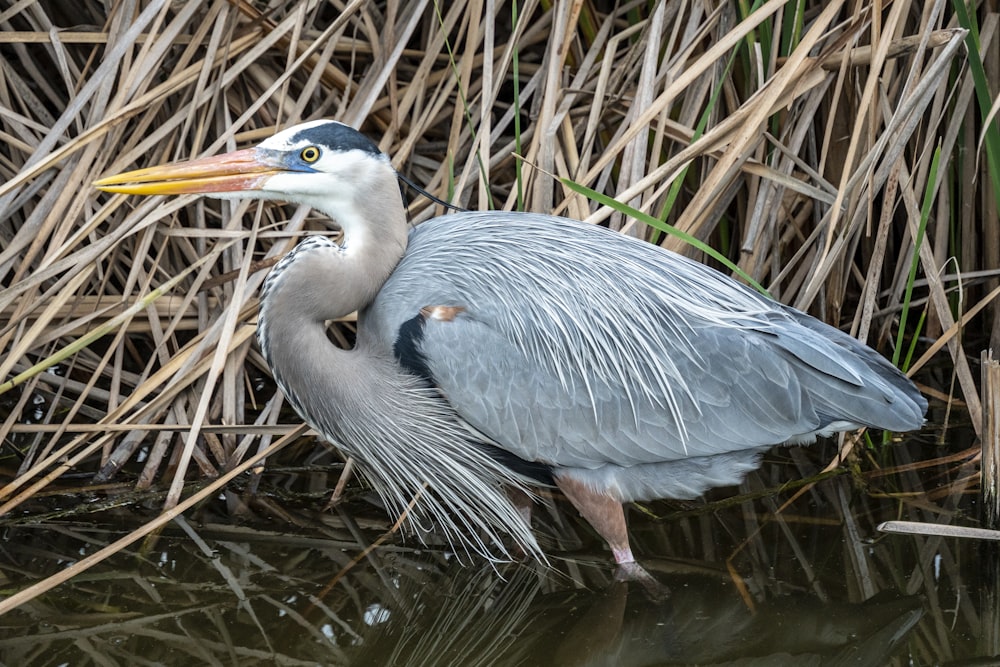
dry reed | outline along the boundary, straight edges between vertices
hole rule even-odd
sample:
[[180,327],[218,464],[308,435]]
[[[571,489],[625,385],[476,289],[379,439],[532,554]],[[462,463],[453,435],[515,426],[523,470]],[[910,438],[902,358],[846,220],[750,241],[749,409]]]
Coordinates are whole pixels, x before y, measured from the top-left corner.
[[[138,199],[97,193],[89,183],[104,174],[246,146],[287,125],[330,116],[363,128],[411,179],[460,206],[558,212],[654,240],[655,232],[567,187],[563,178],[605,192],[719,248],[776,297],[852,331],[889,354],[901,313],[911,310],[903,341],[925,335],[911,373],[934,361],[947,386],[951,374],[974,424],[979,425],[980,404],[962,339],[994,296],[999,254],[992,252],[997,203],[988,190],[964,32],[943,2],[855,6],[843,2],[811,3],[802,16],[790,15],[796,4],[772,0],[744,16],[741,3],[627,2],[610,11],[600,2],[540,3],[434,2],[167,0],[60,3],[29,0],[0,8],[0,379],[0,439],[4,444],[0,513],[8,513],[73,469],[113,480],[142,451],[128,478],[140,487],[168,486],[167,509],[182,503],[184,480],[196,474],[216,479],[297,426],[271,384],[255,380],[267,373],[252,338],[258,290],[270,263],[309,231],[328,230],[329,223],[303,209],[190,198]],[[989,14],[978,30],[983,52],[997,60],[996,14]],[[442,210],[417,197],[410,209],[415,224]],[[920,280],[907,304],[907,282],[915,253]],[[40,425],[23,423],[33,400],[41,406]],[[661,243],[690,253],[669,235]]]

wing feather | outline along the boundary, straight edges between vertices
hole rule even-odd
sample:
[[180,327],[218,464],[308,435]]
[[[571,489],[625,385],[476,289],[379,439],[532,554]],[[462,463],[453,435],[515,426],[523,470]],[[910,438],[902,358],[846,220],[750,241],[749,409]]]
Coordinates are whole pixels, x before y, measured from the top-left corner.
[[427,320],[420,349],[435,382],[464,420],[525,460],[592,469],[609,464],[630,466],[754,449],[791,440],[807,440],[833,421],[894,428],[919,426],[926,403],[888,362],[845,334],[765,298],[698,262],[607,230],[554,216],[465,213],[436,219],[413,230],[407,254],[368,311],[359,330],[391,350],[399,328],[427,305],[460,306],[462,311],[453,320]]

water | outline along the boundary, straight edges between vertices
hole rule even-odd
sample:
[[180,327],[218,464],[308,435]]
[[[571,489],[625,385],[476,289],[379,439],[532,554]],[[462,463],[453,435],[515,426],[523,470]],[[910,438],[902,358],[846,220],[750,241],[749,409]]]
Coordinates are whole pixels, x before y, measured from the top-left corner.
[[[924,665],[981,660],[1000,654],[997,543],[877,533],[877,524],[890,518],[977,526],[977,468],[969,462],[967,434],[949,435],[951,445],[934,445],[941,431],[929,428],[905,442],[862,452],[863,461],[843,464],[844,473],[820,481],[776,514],[796,491],[775,488],[825,467],[837,449],[832,445],[774,451],[764,468],[740,488],[712,493],[713,504],[662,502],[629,511],[634,551],[670,594],[661,600],[638,584],[615,582],[604,546],[562,501],[536,512],[536,525],[552,560],[549,567],[528,563],[492,565],[394,536],[360,557],[390,524],[362,494],[339,510],[323,513],[321,496],[289,497],[292,490],[317,488],[317,473],[268,473],[251,524],[235,525],[223,515],[223,501],[206,506],[145,544],[139,544],[0,618],[0,660],[7,665],[257,665]],[[42,519],[43,502],[24,516],[6,520],[0,539],[0,584],[5,595],[64,568],[134,528],[150,511],[139,505],[79,518]],[[735,493],[759,494],[763,496],[727,502]]]

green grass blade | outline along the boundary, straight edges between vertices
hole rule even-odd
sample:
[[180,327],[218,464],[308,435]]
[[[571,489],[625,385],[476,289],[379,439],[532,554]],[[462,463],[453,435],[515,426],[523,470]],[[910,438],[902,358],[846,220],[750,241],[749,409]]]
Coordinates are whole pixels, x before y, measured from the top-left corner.
[[897,337],[892,361],[898,368],[903,347],[903,342],[912,296],[913,287],[920,262],[920,251],[931,209],[937,195],[937,176],[940,164],[940,146],[935,149],[928,175],[917,233],[914,243],[914,251],[905,290]]
[[104,324],[95,328],[63,348],[0,385],[0,395],[44,372],[48,369],[64,361],[104,336],[113,333],[119,327],[144,310],[157,299],[167,293],[189,274],[208,260],[209,256],[205,256],[165,283],[136,302],[127,309]]
[[[737,53],[735,50],[730,56],[725,69],[720,78],[720,83],[716,87],[697,124],[691,140],[692,144],[702,137],[711,115],[717,104],[723,88],[722,82],[729,76],[736,60]],[[678,176],[670,186],[663,206],[659,218],[665,222],[673,208],[690,165],[685,165]]]
[[445,20],[441,10],[441,4],[436,0],[434,6],[439,28],[445,36],[443,41],[448,57],[451,69],[455,77],[458,94],[466,120],[472,136],[471,141],[474,148],[476,162],[480,172],[480,177],[485,185],[488,202],[480,202],[480,209],[485,205],[487,209],[492,210],[496,208],[492,193],[486,173],[486,169],[483,161],[478,139],[478,134],[475,129],[476,126],[472,117],[471,109],[467,97],[467,92],[463,86],[460,72],[450,39],[446,30]]
[[581,184],[566,178],[558,179],[568,188],[597,202],[646,224],[654,229],[671,235],[682,240],[689,245],[703,252],[717,260],[741,278],[748,284],[770,298],[769,293],[762,286],[726,257],[710,246],[693,236],[661,220]]
[[[980,118],[985,121],[989,116],[993,101],[990,87],[980,55],[981,46],[977,22],[973,20],[975,15],[969,13],[965,0],[952,0],[959,25],[968,31],[965,39],[967,47],[969,67],[973,80],[980,111]],[[990,181],[995,201],[1000,205],[1000,129],[995,118],[985,129],[985,148]]]

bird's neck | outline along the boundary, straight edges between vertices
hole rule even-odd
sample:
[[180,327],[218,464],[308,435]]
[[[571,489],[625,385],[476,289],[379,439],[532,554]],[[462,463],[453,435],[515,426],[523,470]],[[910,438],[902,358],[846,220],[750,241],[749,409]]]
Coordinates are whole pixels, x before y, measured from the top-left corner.
[[356,217],[342,216],[338,219],[343,231],[343,238],[340,244],[336,283],[329,286],[343,299],[351,299],[342,306],[348,310],[337,315],[339,317],[364,308],[372,302],[405,253],[407,244],[407,227],[401,211],[398,216],[373,218],[369,215],[361,214]]
[[281,348],[298,349],[298,343],[306,334],[325,342],[326,322],[344,317],[371,304],[405,253],[407,241],[407,228],[404,211],[394,177],[391,173],[381,185],[357,191],[340,200],[335,196],[305,202],[331,215],[342,227],[344,235],[339,246],[322,237],[313,237],[303,241],[277,264],[265,282],[261,298],[258,336],[270,364],[276,370],[289,360],[280,358]]
[[349,194],[346,200],[339,202],[334,210],[325,210],[340,226],[343,232],[338,261],[332,262],[324,271],[334,298],[342,302],[338,313],[327,318],[341,317],[357,310],[361,310],[372,302],[404,254],[407,246],[408,229],[405,212],[394,171],[387,169],[371,175],[367,187],[360,187]]

